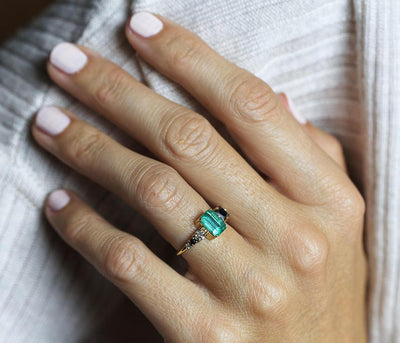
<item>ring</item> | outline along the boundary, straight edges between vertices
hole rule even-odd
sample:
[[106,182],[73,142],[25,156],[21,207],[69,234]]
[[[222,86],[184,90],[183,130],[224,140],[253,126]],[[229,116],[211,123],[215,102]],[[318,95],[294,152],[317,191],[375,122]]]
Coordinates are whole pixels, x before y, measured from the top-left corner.
[[215,239],[217,237],[226,229],[226,223],[228,219],[229,215],[226,209],[225,209],[220,206],[218,206],[213,209],[210,209],[205,212],[195,220],[195,224],[197,229],[191,237],[185,244],[177,253],[177,255],[181,255],[192,247],[197,243],[206,238],[209,240]]

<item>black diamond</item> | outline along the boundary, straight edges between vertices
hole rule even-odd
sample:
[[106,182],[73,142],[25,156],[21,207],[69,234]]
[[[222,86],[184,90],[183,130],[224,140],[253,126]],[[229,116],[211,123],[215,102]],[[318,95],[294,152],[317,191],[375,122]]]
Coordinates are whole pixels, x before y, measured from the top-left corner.
[[221,207],[217,207],[214,211],[224,222],[225,220],[228,215],[227,211]]
[[197,240],[195,238],[191,238],[189,242],[192,246],[193,245],[197,243]]

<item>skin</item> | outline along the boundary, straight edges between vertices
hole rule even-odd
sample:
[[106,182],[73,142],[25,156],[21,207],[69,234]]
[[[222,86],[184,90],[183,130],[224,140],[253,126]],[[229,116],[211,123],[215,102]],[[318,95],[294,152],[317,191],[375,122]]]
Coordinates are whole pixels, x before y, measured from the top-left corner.
[[127,39],[136,51],[160,72],[181,85],[226,126],[248,159],[262,173],[269,176],[269,183],[225,141],[204,117],[155,93],[115,65],[85,47],[79,47],[89,58],[87,65],[76,74],[67,75],[48,62],[48,73],[55,83],[114,123],[148,148],[158,159],[152,159],[129,150],[63,108],[72,121],[66,130],[57,136],[49,136],[33,124],[33,136],[40,145],[73,168],[112,191],[145,216],[175,249],[179,249],[194,231],[193,221],[204,211],[221,203],[231,214],[227,230],[215,240],[201,242],[181,256],[189,263],[187,275],[179,274],[155,255],[137,238],[113,227],[97,214],[75,194],[69,192],[72,199],[66,207],[58,211],[45,207],[46,217],[63,239],[93,264],[104,276],[117,285],[142,312],[168,342],[316,342],[366,343],[365,296],[367,269],[362,241],[365,206],[362,196],[347,175],[341,146],[335,138],[310,124],[300,125],[291,114],[285,95],[276,95],[266,83],[221,57],[194,34],[165,18],[158,16],[165,26],[159,34],[145,39],[126,27]]

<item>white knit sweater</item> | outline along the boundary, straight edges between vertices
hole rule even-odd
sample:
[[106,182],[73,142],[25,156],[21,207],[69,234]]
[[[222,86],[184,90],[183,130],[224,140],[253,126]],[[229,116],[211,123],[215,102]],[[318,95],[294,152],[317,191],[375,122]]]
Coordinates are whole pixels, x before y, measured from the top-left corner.
[[[289,93],[299,109],[312,123],[334,134],[343,143],[351,176],[364,195],[367,203],[366,240],[370,270],[368,305],[370,343],[400,342],[400,226],[399,176],[400,166],[400,109],[399,64],[400,0],[225,0],[138,0],[133,3],[133,10],[151,10],[170,18],[194,31],[225,57],[256,74],[273,86],[275,90]],[[42,205],[47,192],[58,187],[68,187],[76,190],[112,223],[140,237],[149,245],[162,247],[160,238],[155,231],[149,229],[144,220],[112,195],[75,173],[36,146],[29,134],[30,121],[37,109],[46,104],[66,106],[117,139],[134,148],[132,141],[107,122],[52,85],[46,77],[44,65],[49,50],[61,40],[76,41],[91,47],[122,66],[160,94],[207,115],[182,89],[163,77],[136,56],[125,40],[122,28],[132,7],[125,0],[59,0],[39,19],[0,48],[0,342],[126,342],[129,336],[120,332],[134,330],[135,322],[129,322],[129,312],[121,294],[81,258],[61,241],[48,225],[42,215]],[[121,328],[111,333],[103,331],[112,323]],[[170,256],[173,249],[166,248],[163,255]],[[179,261],[174,258],[170,261],[175,265]]]

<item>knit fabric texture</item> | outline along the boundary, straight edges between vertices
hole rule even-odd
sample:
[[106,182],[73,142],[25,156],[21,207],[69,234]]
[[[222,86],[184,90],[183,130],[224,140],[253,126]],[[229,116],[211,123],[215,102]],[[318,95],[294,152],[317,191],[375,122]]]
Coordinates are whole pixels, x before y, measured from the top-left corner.
[[64,106],[125,145],[140,152],[144,151],[114,126],[52,84],[46,75],[45,62],[51,48],[61,41],[73,41],[90,47],[121,66],[136,78],[167,98],[197,111],[210,119],[231,143],[228,133],[179,86],[164,77],[136,55],[124,36],[123,27],[132,11],[148,10],[166,16],[196,33],[223,56],[266,81],[276,90],[288,93],[309,121],[339,138],[343,145],[351,177],[366,199],[366,244],[369,261],[368,315],[370,343],[400,343],[399,305],[400,275],[399,187],[400,183],[400,116],[399,57],[400,40],[395,38],[400,29],[400,2],[396,0],[255,0],[251,1],[139,0],[133,2],[121,0],[58,0],[35,21],[0,46],[0,342],[20,343],[29,342],[126,342],[135,339],[135,321],[130,320],[134,306],[126,303],[125,297],[57,236],[43,217],[43,202],[49,191],[62,187],[74,189],[111,223],[139,237],[156,252],[181,272],[185,267],[173,250],[144,219],[112,194],[68,168],[37,146],[30,134],[31,119],[42,105]]

